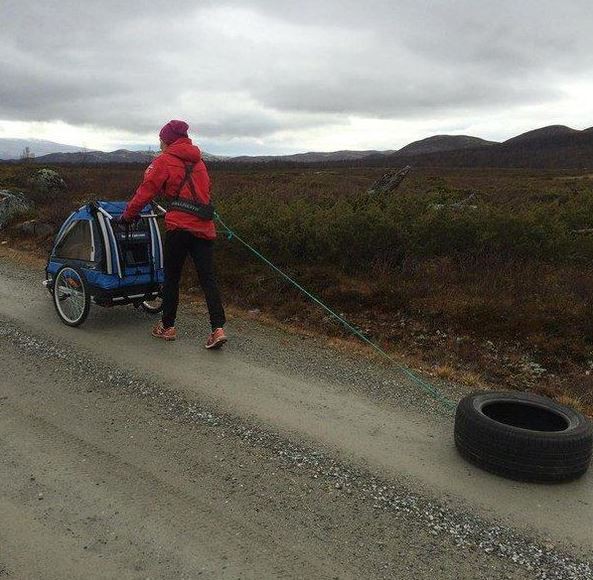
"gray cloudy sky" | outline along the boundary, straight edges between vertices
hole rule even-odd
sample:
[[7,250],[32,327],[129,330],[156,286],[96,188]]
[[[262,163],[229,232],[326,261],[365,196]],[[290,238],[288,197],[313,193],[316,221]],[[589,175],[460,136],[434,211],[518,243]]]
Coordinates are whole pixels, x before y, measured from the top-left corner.
[[366,0],[230,0],[183,2],[156,0],[101,1],[79,0],[0,0],[0,137],[36,137],[109,150],[121,146],[157,143],[158,128],[172,117],[189,121],[194,138],[205,150],[221,154],[279,153],[312,150],[398,148],[413,140],[440,133],[463,133],[499,140],[538,126],[560,123],[582,128],[593,125],[593,3],[589,0]]

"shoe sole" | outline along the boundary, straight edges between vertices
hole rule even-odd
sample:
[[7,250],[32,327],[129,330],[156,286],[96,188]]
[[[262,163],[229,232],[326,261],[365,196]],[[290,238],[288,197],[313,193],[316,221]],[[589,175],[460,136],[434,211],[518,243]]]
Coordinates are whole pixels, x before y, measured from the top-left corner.
[[226,343],[228,339],[226,338],[222,338],[217,341],[213,344],[209,346],[205,344],[205,348],[211,350],[215,350],[220,348]]

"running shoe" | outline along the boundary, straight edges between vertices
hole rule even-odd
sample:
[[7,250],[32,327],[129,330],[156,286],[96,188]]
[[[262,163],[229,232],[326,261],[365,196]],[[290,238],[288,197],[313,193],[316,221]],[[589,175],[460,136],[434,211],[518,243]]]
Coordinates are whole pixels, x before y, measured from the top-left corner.
[[176,332],[175,327],[171,327],[165,328],[162,322],[158,322],[155,326],[152,331],[152,336],[158,338],[169,341],[174,341],[176,338]]
[[227,338],[224,332],[223,328],[216,328],[209,336],[205,345],[205,349],[216,349],[221,348],[223,344],[227,342]]

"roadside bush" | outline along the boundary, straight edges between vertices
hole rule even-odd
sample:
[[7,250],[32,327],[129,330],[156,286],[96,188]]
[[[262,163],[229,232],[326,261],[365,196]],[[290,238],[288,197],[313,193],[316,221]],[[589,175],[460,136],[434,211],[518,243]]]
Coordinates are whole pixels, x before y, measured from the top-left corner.
[[554,263],[565,263],[593,256],[593,244],[589,239],[576,237],[571,232],[575,223],[583,223],[585,216],[575,204],[565,210],[560,210],[555,203],[528,206],[511,211],[482,201],[469,207],[455,207],[450,200],[454,192],[441,190],[436,193],[404,195],[383,201],[370,199],[356,192],[346,192],[338,198],[323,198],[307,195],[280,198],[255,192],[222,198],[219,204],[220,210],[226,221],[268,253],[284,263],[314,263],[338,266],[348,272],[370,273],[373,260],[382,259],[397,265],[406,259],[428,258],[432,256],[489,256],[504,260],[531,259]]

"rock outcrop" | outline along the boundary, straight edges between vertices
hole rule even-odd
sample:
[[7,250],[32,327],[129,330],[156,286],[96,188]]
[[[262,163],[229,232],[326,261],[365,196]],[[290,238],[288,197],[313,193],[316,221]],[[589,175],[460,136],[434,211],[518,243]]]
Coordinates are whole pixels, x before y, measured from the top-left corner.
[[24,215],[31,211],[33,204],[21,193],[4,190],[0,190],[0,230],[4,228],[15,218],[21,215]]
[[65,193],[67,189],[66,184],[60,175],[56,171],[49,169],[40,169],[30,178],[29,182],[35,198],[50,198]]
[[375,182],[367,192],[370,195],[378,195],[387,194],[395,190],[400,185],[411,169],[409,165],[400,170],[391,171],[385,174]]

